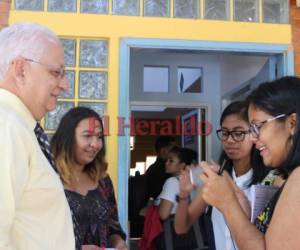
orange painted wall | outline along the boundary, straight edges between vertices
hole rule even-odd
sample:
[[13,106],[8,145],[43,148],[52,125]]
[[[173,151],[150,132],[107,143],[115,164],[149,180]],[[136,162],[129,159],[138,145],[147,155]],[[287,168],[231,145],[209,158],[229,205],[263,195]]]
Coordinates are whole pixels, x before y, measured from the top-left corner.
[[300,7],[297,7],[296,4],[296,0],[290,0],[290,20],[292,27],[292,41],[294,50],[295,60],[295,74],[299,76],[300,76]]
[[3,27],[7,26],[8,24],[9,11],[10,11],[11,0],[0,0],[0,30]]

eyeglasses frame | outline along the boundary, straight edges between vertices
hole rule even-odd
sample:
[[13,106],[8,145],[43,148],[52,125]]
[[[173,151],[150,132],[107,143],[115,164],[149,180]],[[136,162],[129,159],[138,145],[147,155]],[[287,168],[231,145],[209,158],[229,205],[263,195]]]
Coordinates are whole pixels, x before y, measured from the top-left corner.
[[260,132],[260,130],[263,126],[264,125],[270,122],[281,118],[286,116],[286,114],[280,114],[274,117],[270,118],[269,118],[261,122],[258,123],[260,124],[251,123],[249,127],[249,131],[252,137],[257,138],[259,138]]
[[64,66],[61,66],[60,69],[54,69],[54,66],[52,65],[47,64],[43,63],[40,62],[32,59],[26,58],[23,59],[26,60],[26,61],[36,63],[45,67],[51,72],[56,74],[58,76],[54,76],[61,80],[65,78],[66,76],[66,71]]
[[[224,129],[219,129],[215,131],[217,132],[216,133],[219,140],[223,142],[227,141],[231,135],[231,138],[236,142],[240,142],[244,141],[246,134],[248,134],[251,132],[248,130],[249,131],[245,130],[247,131],[237,130],[230,130],[232,131],[226,130],[228,131],[228,135],[226,139],[224,140],[221,139],[219,135],[219,132],[224,131]],[[239,140],[236,140],[232,134],[234,132],[242,132],[243,134],[243,139]]]

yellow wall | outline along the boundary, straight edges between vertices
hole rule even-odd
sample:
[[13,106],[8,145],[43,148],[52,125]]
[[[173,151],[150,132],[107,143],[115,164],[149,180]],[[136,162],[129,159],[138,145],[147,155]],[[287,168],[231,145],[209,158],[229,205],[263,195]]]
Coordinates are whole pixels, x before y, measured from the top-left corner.
[[196,40],[222,41],[243,42],[269,43],[278,44],[290,44],[291,40],[291,26],[286,24],[273,24],[220,21],[185,19],[146,17],[135,17],[104,15],[80,14],[39,12],[11,11],[10,16],[10,23],[18,21],[29,20],[44,24],[52,29],[60,35],[67,36],[105,37],[109,38],[128,37],[151,38],[173,39]]
[[64,37],[87,38],[101,38],[108,39],[109,44],[108,73],[108,86],[107,113],[110,118],[110,134],[108,141],[107,159],[109,163],[109,172],[111,175],[117,191],[117,176],[118,172],[117,161],[118,157],[117,130],[118,101],[119,65],[119,43],[121,37],[142,38],[171,39],[220,41],[225,42],[246,42],[276,44],[291,44],[291,26],[282,24],[245,23],[229,21],[213,21],[203,20],[166,18],[136,17],[71,13],[58,13],[17,11],[11,10],[10,15],[10,24],[19,21],[33,21],[47,26],[60,36]]

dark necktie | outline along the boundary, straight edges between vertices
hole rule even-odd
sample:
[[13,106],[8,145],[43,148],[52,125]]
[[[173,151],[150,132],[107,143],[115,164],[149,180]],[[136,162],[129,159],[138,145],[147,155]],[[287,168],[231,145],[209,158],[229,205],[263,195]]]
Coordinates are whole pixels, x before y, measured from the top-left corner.
[[[43,129],[40,125],[41,124],[37,123],[35,128],[34,131],[38,141],[40,147],[45,156],[52,167],[57,173],[57,170],[54,158],[52,152],[51,154],[50,144],[47,136]],[[71,210],[72,217],[73,221],[74,232],[76,245],[76,250],[80,250],[81,248],[80,234],[80,230],[79,225],[76,218]]]
[[34,131],[36,135],[38,142],[42,151],[49,162],[54,170],[57,172],[56,164],[55,163],[54,158],[51,152],[50,145],[48,138],[42,127],[41,127],[39,123],[37,123],[35,128]]

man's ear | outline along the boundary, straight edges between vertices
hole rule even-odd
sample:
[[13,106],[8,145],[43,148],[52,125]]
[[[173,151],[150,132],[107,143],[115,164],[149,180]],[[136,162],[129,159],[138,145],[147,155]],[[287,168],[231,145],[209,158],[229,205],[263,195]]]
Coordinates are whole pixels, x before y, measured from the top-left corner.
[[296,130],[297,116],[297,114],[296,113],[292,113],[287,119],[287,125],[291,135],[294,135]]
[[17,83],[23,84],[24,83],[25,73],[25,60],[23,58],[19,57],[15,59],[14,59],[11,64],[13,73]]

